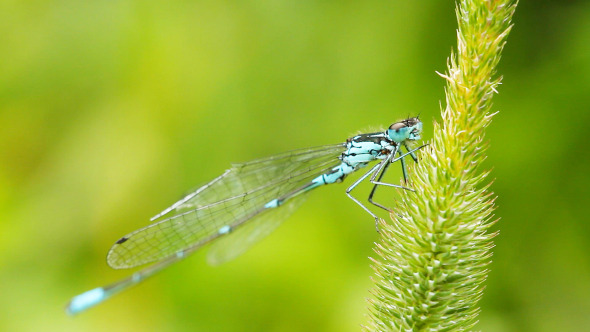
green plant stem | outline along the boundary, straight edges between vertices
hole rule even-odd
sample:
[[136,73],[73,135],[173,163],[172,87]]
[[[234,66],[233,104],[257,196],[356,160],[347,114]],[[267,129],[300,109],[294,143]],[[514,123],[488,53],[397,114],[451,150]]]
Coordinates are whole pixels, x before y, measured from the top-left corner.
[[458,39],[457,52],[450,55],[447,73],[440,75],[446,79],[446,106],[442,111],[442,125],[434,124],[434,137],[430,145],[422,150],[420,162],[411,170],[412,184],[416,192],[403,191],[392,216],[392,223],[381,222],[381,240],[375,250],[378,256],[373,262],[375,277],[374,299],[370,300],[370,319],[366,330],[377,331],[464,331],[474,326],[479,312],[478,302],[482,296],[491,256],[492,240],[496,233],[487,232],[493,224],[494,196],[488,189],[491,183],[486,179],[489,171],[479,171],[479,166],[485,158],[486,144],[483,133],[491,120],[492,97],[501,81],[494,74],[509,32],[516,3],[508,0],[464,0],[459,3],[456,11],[458,22]]

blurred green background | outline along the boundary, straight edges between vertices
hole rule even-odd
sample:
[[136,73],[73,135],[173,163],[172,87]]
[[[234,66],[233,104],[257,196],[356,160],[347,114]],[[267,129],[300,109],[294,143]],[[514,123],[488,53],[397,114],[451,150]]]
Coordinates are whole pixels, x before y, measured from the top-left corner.
[[[450,1],[200,1],[9,1],[0,1],[0,331],[357,331],[364,322],[372,272],[368,259],[377,236],[371,219],[344,195],[345,185],[328,186],[313,193],[307,203],[276,232],[240,258],[219,267],[208,267],[201,252],[133,289],[77,317],[66,317],[62,308],[72,295],[126,277],[130,271],[112,271],[105,263],[106,252],[117,238],[148,223],[148,218],[168,206],[188,190],[220,174],[231,163],[303,147],[339,142],[361,130],[381,128],[408,115],[420,113],[425,122],[425,139],[432,137],[432,120],[440,121],[439,102],[444,101],[442,73],[451,48],[456,44],[454,6]],[[590,116],[590,3],[586,1],[521,1],[498,73],[505,77],[495,101],[496,116],[487,136],[491,144],[485,167],[494,169],[499,234],[477,329],[488,331],[590,331],[590,229],[588,213],[590,180],[588,143]],[[380,200],[393,202],[395,195],[383,191]]]

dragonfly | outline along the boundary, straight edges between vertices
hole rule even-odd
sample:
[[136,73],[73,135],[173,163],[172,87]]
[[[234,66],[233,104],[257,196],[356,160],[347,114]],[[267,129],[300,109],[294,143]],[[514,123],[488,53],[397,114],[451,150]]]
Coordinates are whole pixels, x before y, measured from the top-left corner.
[[107,262],[113,269],[127,269],[150,263],[152,264],[124,279],[109,285],[92,289],[72,298],[66,307],[66,312],[71,315],[77,314],[104,301],[114,295],[137,284],[174,263],[182,260],[205,245],[210,244],[208,259],[210,264],[219,264],[234,258],[271,232],[301,204],[309,192],[321,186],[341,182],[350,174],[374,162],[379,161],[347,188],[346,195],[372,216],[377,224],[379,217],[351,193],[361,182],[368,178],[373,185],[367,201],[374,205],[391,212],[389,208],[372,200],[379,185],[414,191],[406,186],[382,182],[382,178],[390,165],[399,160],[405,185],[409,182],[405,159],[409,155],[417,163],[416,151],[426,145],[411,149],[414,142],[420,139],[423,125],[418,117],[411,117],[394,123],[382,132],[360,134],[348,139],[343,143],[297,150],[240,164],[234,164],[220,176],[199,188],[151,218],[152,224],[128,234],[116,241],[107,254]]

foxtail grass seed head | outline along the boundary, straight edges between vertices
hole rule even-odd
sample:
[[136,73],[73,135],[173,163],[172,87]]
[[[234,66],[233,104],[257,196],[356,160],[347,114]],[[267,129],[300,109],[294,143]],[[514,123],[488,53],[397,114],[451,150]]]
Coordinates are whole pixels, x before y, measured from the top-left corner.
[[517,2],[505,0],[463,0],[458,3],[456,13],[458,22],[457,37],[457,50],[449,56],[447,72],[438,74],[446,81],[446,105],[441,111],[442,123],[434,125],[434,136],[429,145],[419,152],[420,162],[411,168],[411,183],[416,192],[401,191],[401,197],[391,216],[392,222],[381,221],[380,241],[375,248],[376,256],[371,262],[375,272],[373,297],[370,301],[370,320],[365,329],[371,331],[465,331],[473,327],[480,310],[477,303],[481,299],[491,257],[492,239],[497,233],[488,231],[497,219],[493,215],[495,196],[490,190],[489,170],[481,170],[480,165],[486,157],[485,128],[490,124],[492,116],[492,97],[497,92],[501,79],[496,74],[496,68],[512,25],[511,21]]

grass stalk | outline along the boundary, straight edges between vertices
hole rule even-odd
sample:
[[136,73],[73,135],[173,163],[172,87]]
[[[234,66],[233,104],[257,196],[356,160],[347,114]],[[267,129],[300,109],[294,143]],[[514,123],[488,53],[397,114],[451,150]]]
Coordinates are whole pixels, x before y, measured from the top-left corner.
[[487,142],[484,138],[485,130],[492,120],[492,99],[501,80],[496,74],[496,68],[512,25],[511,21],[517,2],[506,0],[464,0],[457,3],[456,14],[458,22],[457,39],[457,51],[451,53],[446,74],[441,74],[446,81],[446,105],[442,110],[442,124],[434,124],[434,139],[420,152],[421,160],[410,172],[415,192],[402,191],[390,224],[382,220],[380,241],[375,249],[377,256],[372,265],[375,271],[373,297],[370,301],[370,320],[365,329],[371,331],[466,331],[476,324],[479,311],[478,302],[482,296],[491,256],[492,239],[497,233],[488,231],[496,220],[493,215],[495,195],[489,190],[491,183],[487,178],[490,170],[481,170],[480,166],[485,158]]

